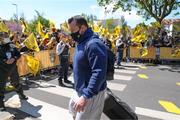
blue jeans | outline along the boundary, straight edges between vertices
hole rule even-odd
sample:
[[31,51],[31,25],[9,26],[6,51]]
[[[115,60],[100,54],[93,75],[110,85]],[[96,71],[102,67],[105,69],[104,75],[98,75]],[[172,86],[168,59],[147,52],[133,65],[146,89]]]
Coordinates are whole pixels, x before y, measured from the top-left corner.
[[121,65],[121,63],[123,56],[123,50],[118,50],[117,53],[117,65]]

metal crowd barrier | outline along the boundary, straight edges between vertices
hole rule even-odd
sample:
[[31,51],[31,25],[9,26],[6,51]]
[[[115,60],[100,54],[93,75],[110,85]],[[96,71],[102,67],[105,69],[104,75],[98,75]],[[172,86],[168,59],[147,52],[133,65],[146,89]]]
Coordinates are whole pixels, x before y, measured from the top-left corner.
[[[60,64],[57,54],[56,55],[55,50],[43,50],[45,51],[36,52],[34,53],[34,57],[40,61],[40,69],[42,70],[46,70],[55,67]],[[138,48],[130,46],[130,59],[148,59],[155,60],[157,56],[157,48],[153,47],[148,47],[148,55],[141,57],[140,50]],[[19,74],[20,76],[24,76],[30,73],[28,69],[26,57],[27,54],[23,54],[19,60],[18,59],[17,63]],[[171,53],[172,53],[172,48],[164,47],[160,47],[160,51],[159,56],[160,60],[179,60],[180,62],[180,56],[173,57]],[[72,64],[73,63],[74,49],[75,48],[71,48],[70,51],[70,64]],[[123,54],[123,58],[127,57],[126,56],[126,49],[124,49]]]
[[[45,70],[53,68],[59,65],[60,61],[59,63],[59,58],[55,51],[56,50],[45,50],[38,52],[34,52],[33,55],[35,59],[39,60],[40,64],[40,70]],[[19,75],[20,76],[24,76],[29,74],[30,72],[28,68],[26,57],[27,54],[22,54],[20,58],[17,62],[18,69]],[[70,51],[70,62],[69,60],[70,64],[71,64],[73,60],[74,50],[74,48],[71,48]]]
[[148,59],[155,60],[157,57],[158,56],[160,60],[169,60],[176,61],[180,61],[180,56],[172,56],[172,51],[173,49],[169,47],[160,47],[159,49],[155,47],[148,47],[148,55],[147,55],[143,57],[141,56],[140,51],[138,48],[134,47],[131,46],[130,49],[130,58],[133,59],[143,59],[141,60],[146,59]]

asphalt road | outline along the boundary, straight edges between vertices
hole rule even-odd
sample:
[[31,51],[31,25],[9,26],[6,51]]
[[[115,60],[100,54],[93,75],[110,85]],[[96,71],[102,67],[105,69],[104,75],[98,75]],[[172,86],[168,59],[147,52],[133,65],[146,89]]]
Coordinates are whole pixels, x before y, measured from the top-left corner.
[[[123,63],[123,65],[120,69],[116,69],[115,74],[115,80],[108,82],[108,86],[113,92],[116,95],[123,101],[127,103],[137,114],[140,120],[180,120],[180,66],[160,65],[151,65],[128,63]],[[22,119],[30,119],[55,120],[71,119],[71,117],[68,113],[68,105],[70,97],[73,91],[70,87],[59,87],[57,83],[57,75],[49,75],[49,77],[43,80],[38,79],[29,81],[28,85],[24,84],[25,94],[29,95],[29,100],[20,102],[18,98],[14,92],[6,93],[6,106],[8,106],[7,112],[14,114],[17,120]],[[103,114],[101,118],[103,120],[108,120],[109,118]],[[68,79],[72,80],[72,74]],[[1,118],[1,112],[0,115]]]

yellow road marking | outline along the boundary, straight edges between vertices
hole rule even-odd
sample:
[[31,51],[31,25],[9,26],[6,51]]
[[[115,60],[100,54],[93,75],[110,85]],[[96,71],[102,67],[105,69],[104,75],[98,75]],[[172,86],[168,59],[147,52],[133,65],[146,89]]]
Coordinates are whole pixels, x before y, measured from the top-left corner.
[[173,103],[168,101],[160,100],[159,99],[159,103],[165,110],[166,108],[166,111],[177,114],[180,114],[180,108],[179,108]]
[[147,67],[143,66],[139,66],[139,68],[143,69],[147,69]]
[[139,77],[143,79],[148,79],[149,77],[147,75],[143,74],[138,74],[138,78]]
[[175,84],[179,86],[180,86],[180,82],[179,82],[177,83]]
[[5,87],[6,92],[7,91],[12,91],[16,89],[11,85],[9,85]]

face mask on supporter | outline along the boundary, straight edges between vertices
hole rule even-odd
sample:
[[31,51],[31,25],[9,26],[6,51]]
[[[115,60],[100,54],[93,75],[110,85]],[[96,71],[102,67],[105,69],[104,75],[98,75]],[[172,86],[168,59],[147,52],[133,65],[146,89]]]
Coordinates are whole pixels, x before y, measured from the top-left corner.
[[78,41],[80,37],[79,29],[77,32],[73,33],[71,33],[71,36],[74,41]]
[[10,43],[11,42],[10,38],[4,38],[3,43],[4,44]]

